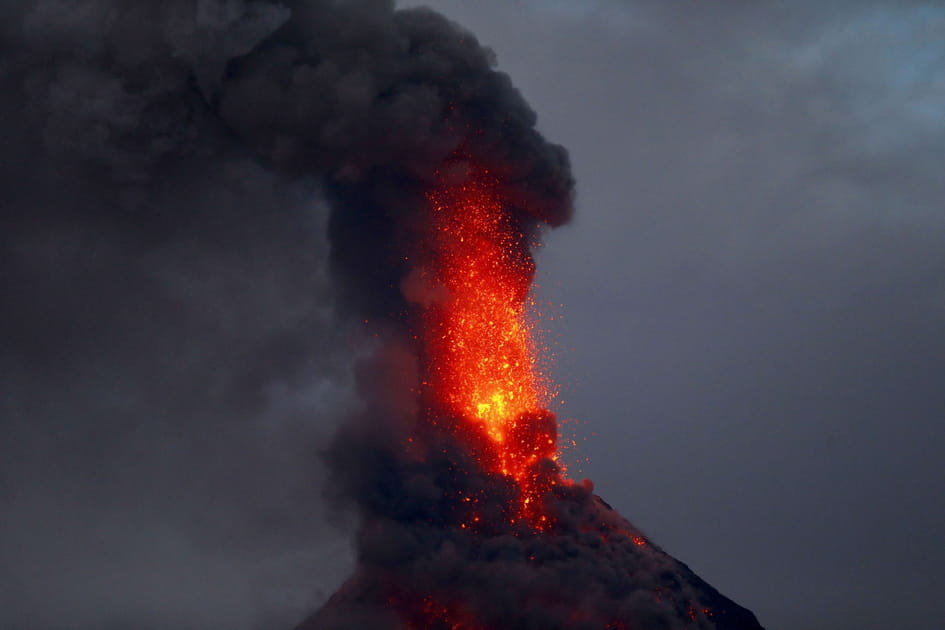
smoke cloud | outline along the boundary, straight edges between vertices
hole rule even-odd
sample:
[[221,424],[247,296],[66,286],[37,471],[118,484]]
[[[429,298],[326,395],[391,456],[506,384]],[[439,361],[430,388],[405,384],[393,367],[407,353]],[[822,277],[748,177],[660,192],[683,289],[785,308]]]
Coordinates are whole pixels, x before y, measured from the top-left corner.
[[[361,417],[384,418],[387,432],[410,420],[409,400],[387,400],[362,373],[385,361],[410,362],[394,340],[355,373],[352,362],[372,346],[351,322],[362,317],[397,321],[404,307],[399,283],[423,223],[418,200],[440,164],[455,154],[487,166],[503,184],[502,194],[520,220],[560,225],[571,215],[572,182],[566,152],[535,132],[536,116],[473,35],[428,9],[397,11],[389,1],[180,0],[136,2],[15,0],[0,7],[0,195],[5,228],[0,235],[0,281],[7,301],[0,317],[0,414],[4,439],[0,448],[0,625],[15,628],[283,628],[331,592],[344,556],[328,528],[320,489],[327,474],[316,455],[339,421],[371,398]],[[370,456],[371,444],[360,440],[348,452]],[[358,465],[329,459],[346,474]],[[343,476],[339,491],[358,490]]]

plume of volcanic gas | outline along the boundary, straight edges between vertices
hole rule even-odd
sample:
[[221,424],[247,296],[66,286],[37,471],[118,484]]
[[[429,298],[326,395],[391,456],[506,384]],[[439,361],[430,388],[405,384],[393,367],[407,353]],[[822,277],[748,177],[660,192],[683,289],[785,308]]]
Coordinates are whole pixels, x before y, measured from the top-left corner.
[[[535,114],[471,33],[428,9],[396,10],[393,0],[147,0],[132,2],[23,0],[0,4],[0,110],[14,121],[4,135],[24,147],[0,180],[30,189],[12,197],[22,228],[54,218],[70,232],[74,223],[131,234],[145,254],[160,231],[184,234],[202,224],[176,197],[221,162],[253,159],[281,176],[316,180],[330,205],[330,260],[339,309],[376,336],[375,351],[359,370],[363,408],[346,423],[327,452],[334,493],[357,507],[361,521],[356,537],[358,566],[350,581],[299,630],[339,628],[758,628],[751,614],[724,598],[663,552],[593,495],[591,485],[569,482],[556,461],[556,420],[548,408],[554,396],[531,329],[529,310],[534,264],[531,253],[543,227],[563,225],[571,214],[573,183],[566,151],[538,134]],[[259,217],[213,209],[253,235]]]

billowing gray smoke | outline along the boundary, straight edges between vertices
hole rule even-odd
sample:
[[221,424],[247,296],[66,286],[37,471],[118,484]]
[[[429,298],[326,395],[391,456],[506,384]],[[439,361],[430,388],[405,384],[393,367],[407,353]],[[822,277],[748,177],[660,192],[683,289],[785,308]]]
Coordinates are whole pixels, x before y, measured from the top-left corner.
[[364,284],[390,297],[389,287],[399,275],[417,205],[413,197],[429,183],[436,168],[457,151],[486,164],[505,185],[504,194],[527,211],[554,225],[565,221],[570,211],[572,181],[565,150],[544,141],[534,129],[535,115],[505,75],[494,70],[492,54],[458,26],[430,10],[394,10],[392,2],[373,0],[310,0],[289,2],[194,0],[119,4],[89,0],[77,3],[17,1],[4,6],[4,77],[11,93],[9,106],[37,137],[21,139],[47,151],[55,169],[71,163],[70,174],[115,186],[123,196],[116,204],[153,203],[154,186],[167,185],[167,174],[189,161],[229,155],[250,155],[275,171],[297,177],[314,176],[328,188],[335,207],[331,222],[333,262],[349,284]]
[[194,0],[108,1],[11,0],[0,4],[0,276],[4,298],[0,368],[0,626],[16,628],[96,628],[285,627],[327,594],[341,560],[320,542],[328,539],[318,450],[354,401],[349,368],[361,345],[350,316],[399,314],[402,307],[397,283],[418,216],[415,202],[439,162],[456,151],[490,164],[523,210],[559,224],[569,213],[571,182],[565,153],[534,132],[535,116],[472,35],[430,11],[394,11],[391,2]]
[[[327,451],[333,498],[356,507],[361,518],[356,575],[305,628],[452,626],[451,615],[492,628],[700,627],[755,628],[754,619],[653,546],[582,486],[561,485],[547,500],[557,528],[543,535],[510,523],[506,511],[517,488],[479,468],[467,445],[453,443],[448,432],[425,423],[411,392],[418,374],[416,351],[408,342],[409,309],[399,287],[422,243],[427,210],[423,198],[441,164],[459,158],[489,168],[518,225],[561,224],[571,215],[572,183],[566,152],[535,132],[535,115],[473,35],[429,10],[398,11],[385,0],[162,0],[116,3],[106,0],[13,0],[0,7],[0,114],[2,118],[2,289],[10,304],[0,316],[3,432],[0,496],[7,517],[0,525],[0,625],[18,628],[283,628],[315,600],[319,583],[310,563],[295,564],[299,549],[319,550],[324,470],[314,452]],[[476,496],[482,526],[469,534],[456,528],[468,515],[455,496]],[[367,345],[349,321],[365,319],[380,339]],[[350,420],[326,449],[320,447],[341,416]],[[372,353],[349,378],[351,364],[368,346]],[[400,448],[407,433],[419,439],[413,453]]]

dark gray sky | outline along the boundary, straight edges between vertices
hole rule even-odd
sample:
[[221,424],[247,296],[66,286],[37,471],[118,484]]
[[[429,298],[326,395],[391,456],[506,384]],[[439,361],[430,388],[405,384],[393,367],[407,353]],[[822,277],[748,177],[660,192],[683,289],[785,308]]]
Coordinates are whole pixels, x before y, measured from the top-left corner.
[[570,149],[579,187],[575,223],[549,236],[539,262],[543,299],[564,305],[557,373],[565,385],[566,417],[577,417],[584,471],[605,499],[728,596],[755,611],[763,625],[774,630],[848,630],[935,626],[943,587],[945,494],[945,180],[941,174],[945,143],[945,8],[934,2],[671,2],[518,0],[474,3],[443,0],[431,4],[476,31],[537,110],[541,131]]
[[[541,0],[442,0],[431,4],[475,31],[538,112],[541,131],[570,150],[579,186],[574,224],[550,234],[539,261],[542,300],[563,304],[557,370],[580,446],[571,474],[592,478],[605,499],[722,592],[753,610],[770,630],[860,630],[933,626],[940,618],[945,518],[945,326],[945,179],[940,176],[945,150],[945,11],[938,3]],[[136,144],[182,137],[173,103],[146,108],[180,77],[155,73],[123,85],[78,63],[29,83],[53,113],[37,138],[21,105],[36,94],[0,93],[1,189],[5,220],[1,256],[5,290],[0,357],[0,627],[21,630],[285,629],[329,595],[350,568],[346,521],[319,496],[324,474],[314,456],[350,403],[350,338],[333,317],[326,270],[325,207],[314,184],[274,176],[238,150],[220,150],[227,159],[135,164]],[[219,50],[188,23],[166,25],[185,59],[228,59],[284,19],[277,9],[258,10],[248,31],[220,3],[202,2],[201,28],[225,23],[230,50]],[[22,23],[26,37],[96,55],[98,39],[71,42],[55,2],[13,2],[0,8],[42,7]],[[147,57],[153,25],[135,23],[116,36],[120,50]],[[76,151],[127,178],[105,188],[100,171],[71,171]],[[102,3],[86,2],[76,32],[94,32]],[[117,125],[122,144],[100,142],[109,124]]]

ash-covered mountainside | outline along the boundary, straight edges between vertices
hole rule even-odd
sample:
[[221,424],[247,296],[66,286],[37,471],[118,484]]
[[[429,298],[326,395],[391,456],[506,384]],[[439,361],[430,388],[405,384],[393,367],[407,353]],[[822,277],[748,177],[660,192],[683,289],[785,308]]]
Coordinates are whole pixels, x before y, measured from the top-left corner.
[[294,630],[350,630],[355,629],[428,630],[674,630],[679,629],[762,630],[753,612],[732,601],[652,542],[600,498],[585,491],[585,489],[560,498],[560,508],[577,513],[576,521],[562,531],[530,533],[524,531],[483,534],[432,525],[415,527],[406,540],[403,526],[390,521],[369,524],[359,537],[372,546],[384,540],[398,540],[404,547],[379,554],[376,547],[364,550],[359,570],[319,611]]
[[521,490],[516,481],[481,465],[477,445],[459,441],[448,417],[431,418],[408,407],[380,422],[378,408],[354,419],[339,434],[328,453],[338,474],[335,490],[357,506],[362,522],[355,539],[358,563],[353,575],[323,607],[294,630],[388,629],[393,630],[762,630],[753,613],[728,599],[655,544],[595,494],[591,482],[576,483],[565,479],[553,459],[540,461],[533,472],[547,490],[539,501],[546,519],[538,522],[522,517]]

